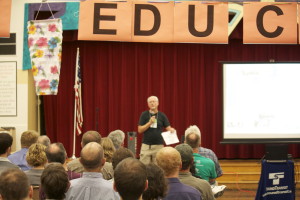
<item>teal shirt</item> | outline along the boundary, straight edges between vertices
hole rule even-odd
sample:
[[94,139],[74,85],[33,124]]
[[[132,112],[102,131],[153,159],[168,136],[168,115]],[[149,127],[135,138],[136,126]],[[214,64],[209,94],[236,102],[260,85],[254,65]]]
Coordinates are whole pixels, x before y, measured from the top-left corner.
[[202,177],[200,178],[207,180],[209,183],[209,179],[215,179],[217,176],[215,168],[215,164],[214,163],[211,159],[204,157],[197,153],[193,153],[194,160],[196,171],[196,175]]

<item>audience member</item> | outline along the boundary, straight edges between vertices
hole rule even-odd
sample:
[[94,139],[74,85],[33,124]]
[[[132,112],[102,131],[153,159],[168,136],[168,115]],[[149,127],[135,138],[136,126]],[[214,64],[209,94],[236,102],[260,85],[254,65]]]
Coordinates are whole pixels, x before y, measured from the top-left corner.
[[45,150],[48,162],[49,163],[57,162],[62,164],[66,171],[70,180],[78,178],[80,178],[82,174],[80,173],[73,172],[69,170],[68,170],[66,162],[67,156],[67,154],[63,144],[61,143],[52,143]]
[[116,150],[123,146],[124,146],[125,133],[121,130],[116,130],[111,132],[110,132],[108,136],[112,141]]
[[182,162],[182,165],[181,169],[179,173],[179,178],[181,182],[185,184],[193,187],[198,190],[201,194],[203,200],[212,200],[214,199],[214,195],[211,188],[210,184],[206,181],[202,179],[194,177],[191,173],[190,171],[190,167],[193,163],[194,162],[193,155],[193,151],[191,147],[187,144],[180,144],[175,147],[176,150],[180,153]]
[[135,158],[135,157],[132,151],[124,147],[120,147],[122,148],[117,149],[115,153],[113,154],[112,161],[112,165],[114,171],[115,169],[118,164],[119,163],[126,158]]
[[140,161],[134,158],[127,158],[123,160],[116,166],[114,173],[114,188],[120,195],[122,200],[142,200],[142,194],[147,188],[147,175],[146,166]]
[[217,157],[215,153],[210,149],[202,147],[201,140],[201,134],[200,129],[195,125],[193,125],[186,129],[185,134],[185,138],[188,134],[192,133],[196,133],[195,134],[199,135],[200,139],[200,145],[198,150],[200,151],[198,153],[204,157],[211,159],[215,164],[216,171],[217,175],[217,177],[219,177],[223,175],[223,172],[220,165]]
[[17,165],[24,171],[31,169],[26,160],[26,154],[28,150],[29,147],[33,144],[37,142],[38,136],[39,136],[37,132],[32,130],[28,130],[28,131],[23,132],[21,136],[21,150],[18,151],[12,154],[8,157],[9,160],[16,165]]
[[35,143],[30,146],[26,155],[26,159],[28,163],[32,168],[32,169],[25,171],[25,172],[29,179],[30,184],[33,185],[40,185],[40,178],[47,162],[47,156],[46,158],[45,148],[47,148],[43,145],[38,143]]
[[195,166],[196,168],[196,175],[199,176],[207,181],[211,184],[215,183],[215,179],[217,176],[214,163],[211,159],[201,156],[198,152],[198,148],[200,144],[200,136],[194,133],[191,133],[187,135],[185,139],[186,143],[191,146],[193,150],[193,154]]
[[147,174],[148,186],[147,190],[144,191],[142,196],[143,200],[161,200],[166,196],[167,190],[167,184],[165,176],[163,171],[160,167],[153,163],[149,163],[151,164],[146,165]]
[[190,186],[188,186],[180,182],[178,178],[179,176],[179,170],[181,169],[182,161],[181,162],[181,157],[178,151],[172,147],[165,147],[161,149],[157,153],[156,157],[157,163],[163,170],[167,179],[168,179],[168,186],[169,188],[166,197],[163,199],[168,200],[182,200],[187,199],[191,200],[198,199],[202,199],[201,196],[200,192],[194,188]]
[[42,174],[41,179],[41,186],[46,195],[47,199],[56,199],[58,200],[65,199],[65,193],[67,192],[70,185],[67,173],[66,172],[64,167],[59,163],[49,163],[51,164],[47,165]]
[[[96,131],[88,131],[83,134],[81,142],[81,146],[82,148],[87,144],[90,142],[97,142],[99,145],[101,142],[101,135]],[[81,173],[85,170],[84,169],[82,165],[79,160],[81,158],[76,158],[78,159],[73,160],[69,162],[68,162],[67,166],[69,170],[77,173]]]
[[13,139],[11,135],[8,133],[3,131],[3,132],[0,133],[0,174],[7,169],[12,168],[19,169],[19,167],[10,162],[7,157],[10,155],[12,143],[13,143]]
[[29,183],[29,181],[25,173],[19,169],[9,169],[5,171],[0,175],[0,199],[5,200],[20,200],[31,199],[33,194],[33,192],[32,188]]
[[106,162],[110,162],[111,164],[112,157],[114,153],[116,150],[113,143],[110,138],[106,137],[104,137],[104,139],[103,137],[101,141],[101,145],[103,148],[104,152],[104,156],[106,160]]
[[113,182],[104,179],[101,173],[101,169],[105,162],[105,160],[102,146],[98,143],[94,142],[90,142],[84,146],[81,152],[80,162],[81,162],[84,168],[83,174],[81,178],[71,180],[71,185],[66,195],[66,199],[79,200],[85,199],[94,200],[106,200],[110,199],[112,200],[116,199],[120,199],[119,195],[114,191],[113,186]]
[[42,144],[47,147],[51,144],[50,138],[46,135],[42,135],[38,137],[37,142],[38,143]]

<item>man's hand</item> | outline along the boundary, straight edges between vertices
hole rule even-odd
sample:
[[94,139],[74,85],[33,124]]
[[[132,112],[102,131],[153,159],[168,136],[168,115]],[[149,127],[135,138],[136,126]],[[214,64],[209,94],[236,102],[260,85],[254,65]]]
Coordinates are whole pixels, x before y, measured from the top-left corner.
[[155,123],[156,119],[155,116],[152,116],[149,121],[151,125],[152,124]]

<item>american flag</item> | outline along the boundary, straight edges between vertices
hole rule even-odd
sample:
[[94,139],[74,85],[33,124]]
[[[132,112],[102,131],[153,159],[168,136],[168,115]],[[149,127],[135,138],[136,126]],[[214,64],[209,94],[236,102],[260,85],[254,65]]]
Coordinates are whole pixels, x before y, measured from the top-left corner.
[[76,67],[75,86],[74,85],[75,93],[75,118],[74,116],[75,122],[76,134],[79,135],[80,135],[82,131],[83,121],[82,105],[81,88],[81,76],[80,63],[79,52],[79,48],[77,48]]

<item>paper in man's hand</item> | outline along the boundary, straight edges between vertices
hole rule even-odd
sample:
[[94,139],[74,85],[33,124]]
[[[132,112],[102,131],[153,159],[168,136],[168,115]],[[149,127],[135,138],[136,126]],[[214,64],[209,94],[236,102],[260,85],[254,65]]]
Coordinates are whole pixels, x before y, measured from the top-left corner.
[[167,146],[168,145],[178,143],[179,143],[179,140],[176,132],[175,130],[172,134],[170,131],[165,131],[167,132],[163,132],[162,135],[163,138]]

